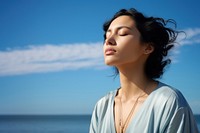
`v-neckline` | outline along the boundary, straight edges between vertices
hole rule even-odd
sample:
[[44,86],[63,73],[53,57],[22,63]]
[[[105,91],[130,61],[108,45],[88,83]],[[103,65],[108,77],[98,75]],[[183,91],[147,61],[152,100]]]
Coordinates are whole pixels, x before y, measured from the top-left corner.
[[[128,125],[127,124],[126,132],[129,128],[131,124],[132,126],[132,124],[136,119],[138,115],[145,106],[149,99],[153,93],[154,91],[155,93],[155,89],[156,90],[162,86],[162,83],[158,81],[157,80],[158,83],[154,90],[152,91],[141,106],[135,114],[131,119]],[[114,103],[116,95],[117,95],[120,88],[119,88],[115,90],[112,100],[112,106],[111,113],[112,115],[111,116],[112,118],[111,125],[113,128],[111,129],[114,129],[115,133],[116,133],[115,118],[114,114],[115,116],[114,110],[115,106],[114,108]]]

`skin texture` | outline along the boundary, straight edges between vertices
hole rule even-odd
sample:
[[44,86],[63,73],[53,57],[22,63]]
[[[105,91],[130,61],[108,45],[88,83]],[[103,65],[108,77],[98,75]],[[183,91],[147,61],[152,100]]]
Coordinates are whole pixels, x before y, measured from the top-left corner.
[[[142,104],[148,96],[157,86],[157,82],[151,79],[148,79],[144,71],[144,66],[147,59],[154,49],[151,45],[141,42],[140,37],[140,33],[136,27],[135,22],[131,17],[127,16],[120,16],[113,20],[108,29],[106,33],[106,37],[103,50],[104,54],[105,64],[112,66],[116,66],[119,71],[120,81],[121,87],[118,92],[115,98],[115,104],[114,108],[115,118],[115,123],[116,131],[119,132],[119,120],[121,117],[124,124],[133,106],[136,102],[137,98],[142,95],[135,107],[134,111],[129,122],[128,122],[127,126],[134,117],[135,113],[138,111]],[[122,107],[121,105],[122,102]]]
[[[145,52],[145,45],[140,44],[140,35],[139,31],[135,28],[135,25],[131,18],[127,16],[122,16],[117,18],[111,23],[111,24],[109,28],[106,33],[106,38],[104,47],[105,55],[105,63],[108,65],[119,67],[122,65],[127,65],[125,64],[131,65],[135,65],[132,63],[136,63],[143,55],[144,50]],[[109,54],[109,52],[106,53],[106,49],[108,49],[110,48],[116,51]]]

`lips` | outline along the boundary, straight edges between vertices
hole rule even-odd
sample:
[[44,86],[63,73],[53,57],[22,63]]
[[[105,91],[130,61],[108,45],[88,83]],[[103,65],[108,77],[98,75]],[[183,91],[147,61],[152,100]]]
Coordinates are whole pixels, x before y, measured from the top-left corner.
[[115,49],[111,48],[107,48],[105,51],[105,55],[112,55],[117,51]]

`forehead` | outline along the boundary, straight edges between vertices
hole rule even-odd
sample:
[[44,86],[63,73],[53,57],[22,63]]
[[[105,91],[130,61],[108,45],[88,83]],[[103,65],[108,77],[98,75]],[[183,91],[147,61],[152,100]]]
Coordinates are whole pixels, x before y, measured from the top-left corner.
[[113,20],[111,23],[109,27],[109,29],[116,28],[123,26],[126,26],[131,28],[135,28],[135,21],[129,16],[127,16],[123,15],[125,16],[120,16]]

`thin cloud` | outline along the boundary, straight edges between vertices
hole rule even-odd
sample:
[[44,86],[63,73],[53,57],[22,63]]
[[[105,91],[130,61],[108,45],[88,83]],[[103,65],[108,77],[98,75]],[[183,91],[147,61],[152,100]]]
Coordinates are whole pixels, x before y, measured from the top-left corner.
[[180,49],[179,48],[186,45],[200,44],[200,28],[189,28],[184,30],[182,30],[186,33],[182,33],[178,35],[174,49],[173,49],[169,58],[171,58],[173,63],[176,63],[180,61],[177,59],[177,55],[181,53]]
[[103,66],[103,62],[102,43],[83,43],[79,44],[69,44],[57,45],[49,44],[37,46],[29,46],[25,48],[15,49],[10,49],[6,51],[0,51],[0,76],[15,75],[34,73],[49,72],[67,70],[73,70],[85,68],[100,68]]
[[[0,51],[0,76],[17,75],[27,74],[34,73],[51,72],[67,70],[74,70],[86,68],[91,68],[98,69],[103,67],[104,68],[102,48],[102,42],[98,42],[96,43],[87,43],[71,44],[53,45],[55,44],[37,45],[31,45],[24,48],[9,48],[5,51]],[[181,46],[195,44],[200,43],[200,28],[190,28],[185,30],[184,30],[187,36],[184,34],[180,34],[177,39],[178,43],[175,48],[170,58],[172,58],[174,62],[178,62],[176,55],[180,53],[179,48]]]
[[200,28],[190,28],[183,30],[185,33],[186,34],[180,34],[177,39],[177,40],[180,46],[181,44],[181,46],[186,45],[196,44],[200,43]]

